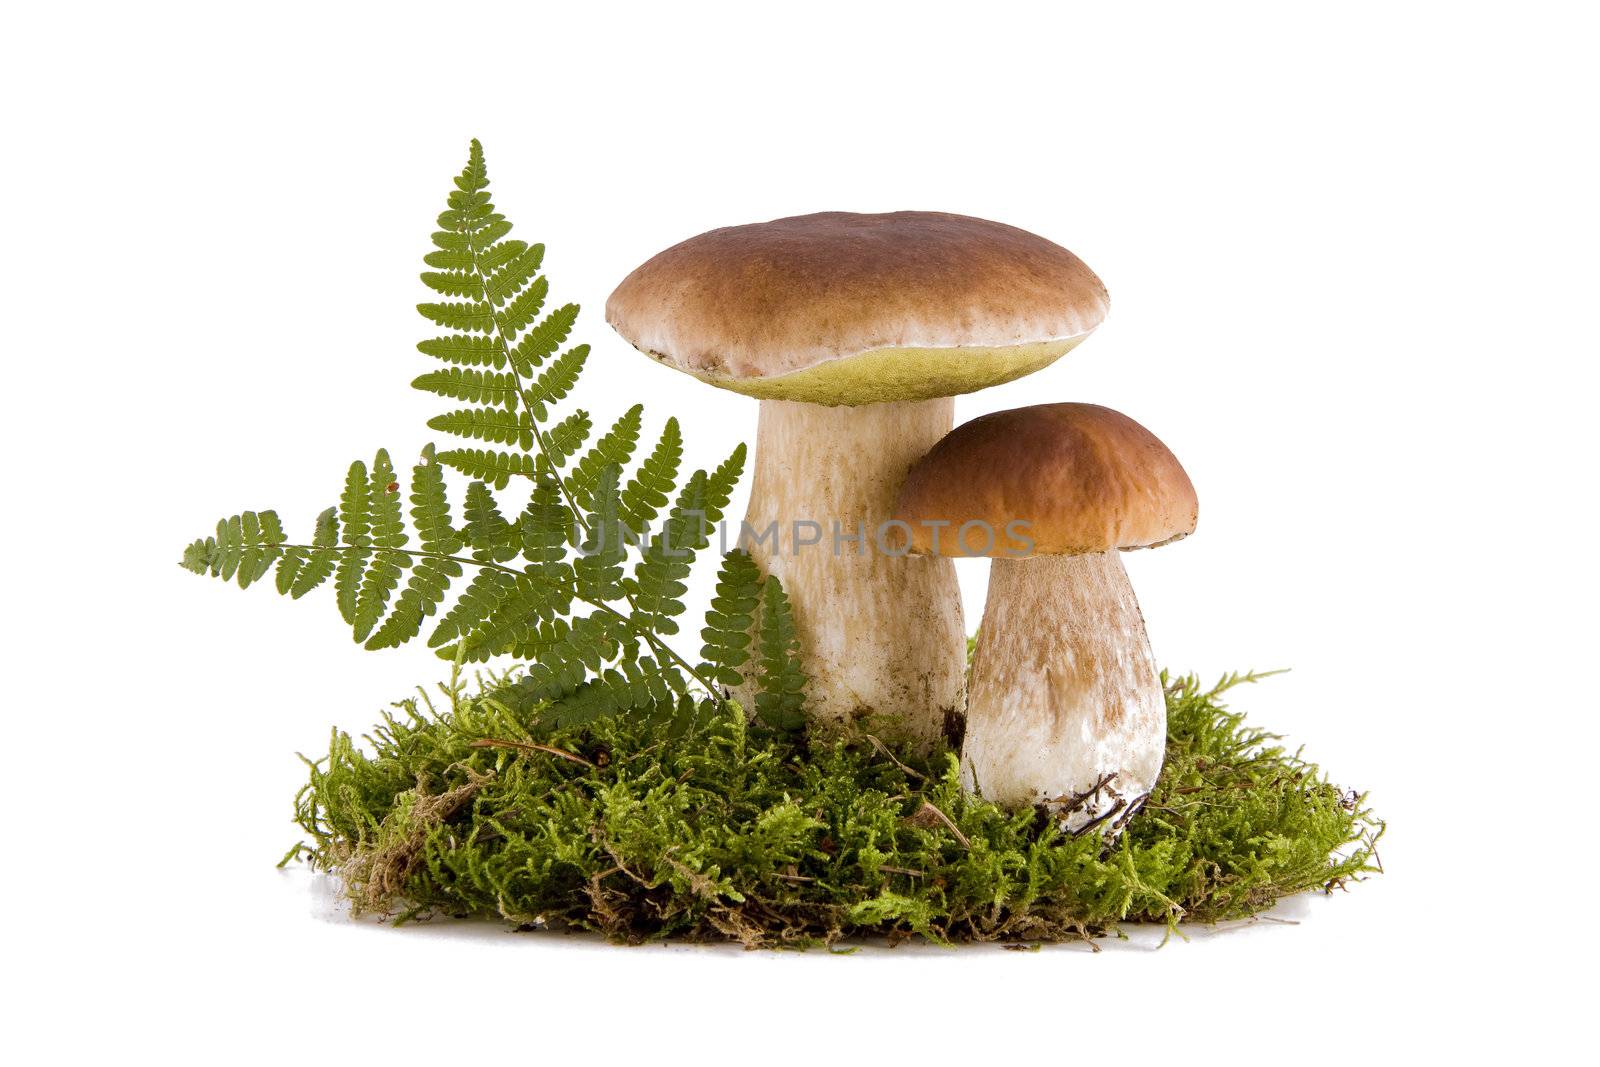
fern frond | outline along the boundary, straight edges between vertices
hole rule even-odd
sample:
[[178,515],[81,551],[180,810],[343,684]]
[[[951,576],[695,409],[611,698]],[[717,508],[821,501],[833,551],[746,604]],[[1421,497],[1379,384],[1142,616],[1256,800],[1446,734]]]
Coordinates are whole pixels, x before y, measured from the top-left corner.
[[[462,575],[462,566],[453,559],[424,558],[417,561],[393,611],[367,642],[367,649],[393,648],[416,637],[420,632],[423,620],[435,613],[446,594],[451,580]],[[424,450],[422,462],[413,468],[411,503],[412,522],[424,551],[444,555],[455,553],[461,544],[452,524],[441,467],[434,461],[431,446]]]
[[[439,225],[449,225],[446,229],[436,231],[430,236],[438,252],[466,254],[469,258],[491,246],[511,228],[502,217],[491,213],[476,220],[477,229],[466,228],[463,218],[453,213],[440,215],[438,219]],[[449,266],[458,261],[442,257],[437,262],[430,260],[430,265]]]
[[516,687],[534,700],[559,701],[575,693],[590,672],[599,673],[607,663],[617,657],[627,636],[624,625],[612,615],[597,612],[590,615],[573,619],[570,624],[553,628],[559,637],[542,648],[540,654],[530,663],[526,674]]
[[526,413],[493,408],[466,408],[445,413],[431,418],[427,424],[431,429],[471,439],[509,445],[517,445],[527,451],[533,447],[533,431],[532,424]]
[[345,489],[340,499],[339,512],[341,523],[339,542],[346,547],[338,563],[335,575],[336,600],[342,619],[354,626],[361,579],[370,553],[366,549],[371,544],[370,481],[365,463],[357,459],[348,470]]
[[245,511],[241,517],[242,542],[237,578],[240,588],[245,588],[266,574],[283,553],[281,546],[286,540],[283,529],[275,512],[268,510],[258,513]]
[[[584,344],[566,347],[578,313],[575,303],[549,309],[550,282],[540,273],[545,247],[510,237],[511,223],[493,207],[482,148],[475,140],[438,221],[420,278],[437,298],[416,307],[442,334],[419,342],[418,351],[446,365],[415,377],[413,387],[469,405],[430,419],[432,429],[503,448],[425,449],[404,494],[387,452],[350,465],[338,506],[320,514],[310,543],[289,544],[275,512],[244,512],[219,522],[214,535],[188,545],[181,560],[186,569],[251,585],[275,569],[278,592],[298,598],[332,579],[338,611],[367,648],[393,647],[417,637],[429,617],[439,616],[428,640],[442,655],[481,660],[508,652],[529,660],[526,682],[540,704],[574,720],[626,711],[677,727],[702,720],[715,704],[688,697],[689,677],[711,694],[714,685],[657,638],[676,631],[690,563],[727,504],[743,461],[742,449],[712,473],[697,472],[681,490],[660,534],[642,549],[639,564],[625,577],[628,543],[641,537],[675,494],[683,449],[679,424],[671,419],[632,478],[623,477],[640,444],[642,407],[630,408],[585,452],[594,425],[581,409],[549,426],[552,408],[572,394],[590,353]],[[717,600],[704,628],[706,668],[714,680],[730,685],[751,657],[749,620],[758,609],[759,578],[747,556],[726,562]],[[522,513],[508,520],[493,495],[517,477],[530,478],[532,493]],[[470,476],[460,527],[454,525],[442,469],[449,466]],[[471,580],[446,610],[451,584],[469,569]],[[570,613],[580,599],[594,610],[578,619]]]
[[447,369],[429,372],[418,377],[411,383],[414,388],[450,398],[480,404],[500,405],[508,409],[514,408],[518,399],[517,381],[512,374],[471,368],[453,367]]
[[563,344],[569,335],[579,312],[578,305],[568,304],[554,310],[522,337],[512,353],[519,365],[525,367],[537,367]]
[[186,547],[180,559],[180,566],[186,570],[198,575],[212,574],[213,560],[217,544],[215,536],[207,538],[197,539]]
[[433,446],[424,447],[419,463],[413,467],[411,494],[411,513],[413,526],[418,534],[420,545],[425,551],[449,554],[458,550],[461,542],[451,522],[450,508],[442,469],[436,461]]
[[[480,627],[498,605],[510,595],[513,577],[498,570],[480,569],[452,606],[442,617],[429,638],[429,646],[436,648],[447,645]],[[453,658],[453,649],[447,649],[441,654],[446,658]]]
[[[603,436],[592,445],[574,465],[566,480],[567,490],[577,508],[586,510],[591,507],[593,491],[600,473],[606,466],[624,467],[629,463],[638,444],[642,422],[643,405],[636,405],[623,414]],[[621,502],[621,510],[624,521],[628,521],[627,491],[625,487]],[[640,529],[629,522],[636,533]]]
[[403,548],[409,540],[402,517],[402,497],[394,469],[386,450],[380,449],[375,456],[368,499],[371,517],[371,541],[375,550],[361,580],[352,625],[356,641],[365,641],[386,611],[391,595],[398,586],[402,571],[411,564],[409,556],[395,550]]
[[464,192],[475,192],[486,187],[488,183],[486,161],[481,143],[477,138],[472,138],[469,145],[469,158],[461,173],[454,181],[456,187]]
[[480,191],[468,192],[459,190],[449,195],[450,208],[437,216],[437,223],[444,231],[465,234],[471,239],[503,217],[495,213],[486,192]]
[[465,241],[459,239],[459,235],[451,234],[440,234],[435,238],[446,238],[459,247],[437,249],[424,255],[424,261],[427,265],[447,271],[469,270],[475,265],[471,251],[466,246]]
[[740,686],[744,680],[741,669],[750,659],[750,647],[756,612],[762,597],[762,578],[756,565],[747,552],[736,548],[725,557],[701,634],[705,643],[700,654],[706,665],[704,672],[721,684],[730,687]]
[[459,232],[443,230],[431,233],[431,239],[437,251],[425,256],[425,261],[434,266],[449,267],[460,261],[452,259],[441,259],[437,261],[430,257],[441,255],[448,256],[466,255],[470,264],[472,248],[471,243],[466,234]]
[[642,627],[659,634],[670,635],[679,632],[673,617],[684,611],[683,596],[695,553],[707,544],[707,474],[702,470],[694,472],[684,487],[661,529],[650,541],[636,567],[628,589],[637,611],[637,620]]
[[219,520],[214,536],[192,542],[185,551],[180,564],[192,572],[230,580],[236,579],[241,588],[247,587],[266,573],[284,554],[285,537],[276,513],[272,511],[247,512]]
[[319,516],[313,546],[289,545],[280,521],[275,511],[246,512],[219,520],[214,536],[195,541],[186,548],[180,565],[193,573],[237,581],[242,589],[263,578],[277,564],[276,584],[280,593],[292,593],[298,597],[325,580],[333,570],[336,556],[337,523],[334,509],[328,509]]
[[[458,299],[417,305],[420,313],[441,326],[466,333],[490,334],[496,326],[496,302],[491,285],[486,285],[480,262],[481,253],[495,244],[510,228],[503,216],[495,212],[487,191],[487,172],[480,147],[474,142],[467,166],[455,180],[456,187],[448,196],[448,208],[437,217],[440,230],[432,237],[437,250],[426,258],[429,265],[443,269],[423,273],[422,281],[437,293]],[[524,254],[526,249],[515,249],[513,256]]]
[[686,694],[679,697],[675,708],[670,709],[670,718],[658,711],[650,717],[661,724],[658,728],[669,738],[680,739],[705,730],[722,720],[725,715],[724,707],[720,701],[711,699],[697,699]]
[[397,599],[393,610],[378,629],[365,643],[364,647],[370,650],[398,647],[418,636],[425,618],[435,613],[446,594],[451,580],[462,575],[461,565],[453,560],[422,558],[413,565],[406,587]]
[[470,246],[477,252],[481,253],[502,240],[512,230],[512,225],[501,215],[491,214],[478,230],[472,233],[468,239]]
[[506,357],[502,346],[497,338],[475,334],[461,334],[453,336],[434,338],[422,341],[417,346],[422,353],[459,366],[481,366],[502,369],[506,364]]
[[421,275],[422,281],[431,289],[446,297],[465,298],[480,302],[485,296],[484,286],[480,278],[470,269],[426,272]]
[[532,477],[535,472],[534,456],[479,449],[453,449],[438,453],[438,461],[459,471],[469,477],[481,480],[499,489],[504,489],[513,477]]
[[669,418],[655,447],[622,491],[621,508],[623,519],[635,533],[641,534],[667,504],[675,486],[677,474],[682,455],[682,437],[676,418]]
[[476,480],[468,486],[464,511],[466,523],[461,533],[474,558],[480,561],[502,563],[514,558],[520,552],[520,534],[505,518],[485,483]]
[[559,563],[565,558],[567,547],[571,541],[575,525],[572,511],[562,502],[558,483],[548,473],[539,476],[529,503],[518,523],[520,531],[523,557],[533,564],[548,564]]
[[542,371],[527,389],[526,400],[535,421],[542,421],[547,418],[547,407],[565,398],[575,385],[589,352],[589,345],[578,345],[564,353]]
[[[520,292],[503,308],[496,312],[495,321],[504,336],[509,340],[525,330],[540,312],[548,295],[548,281],[542,276]],[[519,356],[519,369],[524,374],[528,373],[529,368],[538,365],[539,360],[530,360],[515,351],[513,356]]]
[[657,658],[646,656],[639,658],[637,662],[622,662],[617,667],[625,677],[631,691],[629,707],[643,707],[653,702],[671,704],[676,697],[687,692],[687,685],[681,671]]
[[476,265],[479,270],[493,273],[510,263],[524,257],[524,253],[531,255],[535,270],[543,259],[544,247],[541,243],[530,246],[525,242],[514,238],[500,241],[484,249],[477,257]]
[[437,324],[446,328],[471,333],[488,333],[495,327],[495,317],[491,305],[482,301],[449,301],[422,303],[417,305],[418,312]]
[[774,729],[793,730],[803,725],[804,690],[808,680],[800,664],[798,644],[790,604],[779,579],[773,575],[767,577],[764,584],[760,642],[761,665],[760,690],[756,695],[756,714]]
[[625,662],[604,669],[594,677],[551,705],[542,717],[550,726],[570,727],[627,712],[634,712],[649,718],[671,721],[678,710],[681,693],[688,691],[684,677],[676,668],[646,657],[636,662]]
[[746,457],[746,446],[741,442],[720,465],[712,472],[707,481],[706,503],[706,520],[714,524],[722,519],[743,471]]
[[592,424],[586,411],[578,410],[547,431],[544,438],[545,452],[553,466],[560,467],[582,447],[592,428]]
[[292,596],[297,599],[317,586],[331,574],[337,561],[337,552],[332,548],[337,542],[337,509],[330,508],[321,513],[316,521],[312,546],[287,546],[278,564],[276,574],[276,586],[279,593]]
[[529,630],[539,622],[550,620],[567,613],[571,608],[572,592],[570,581],[551,580],[556,570],[548,567],[537,578],[524,575],[512,577],[507,596],[498,603],[486,619],[465,638],[465,658],[471,661],[480,661],[508,651],[527,636]]
[[339,559],[337,549],[339,528],[337,508],[329,508],[320,513],[316,521],[312,547],[292,568],[286,559],[279,567],[279,591],[295,599],[299,599],[322,584],[334,571]]
[[629,587],[643,627],[658,634],[669,635],[679,632],[673,617],[684,612],[682,598],[695,554],[709,543],[709,532],[722,517],[744,465],[745,448],[741,443],[710,476],[704,470],[696,471],[685,485],[661,529],[645,549]]
[[579,557],[574,565],[578,596],[593,603],[622,599],[622,563],[626,557],[627,547],[624,541],[624,528],[619,517],[619,488],[620,468],[609,466],[601,472],[593,496],[593,508],[584,524],[588,534],[581,546]]
[[[540,621],[529,627],[510,648],[511,655],[526,661],[542,660],[550,649],[565,642],[570,631],[570,624],[567,619],[559,617]],[[530,703],[540,703],[536,699]]]
[[518,251],[502,262],[496,262],[500,257],[491,255],[496,249],[502,249],[513,242],[504,242],[486,252],[478,264],[482,269],[492,271],[488,279],[486,290],[489,301],[498,307],[523,290],[536,276],[542,261],[543,245],[538,245]]

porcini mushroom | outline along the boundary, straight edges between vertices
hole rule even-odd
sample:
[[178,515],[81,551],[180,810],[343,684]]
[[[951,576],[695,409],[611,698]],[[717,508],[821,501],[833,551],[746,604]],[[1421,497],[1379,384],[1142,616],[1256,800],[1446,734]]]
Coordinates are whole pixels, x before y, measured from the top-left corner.
[[741,541],[764,572],[779,575],[791,597],[809,682],[809,710],[814,717],[840,723],[871,713],[895,717],[914,740],[935,739],[964,704],[964,636],[955,571],[946,559],[905,557],[904,538],[884,529],[907,467],[951,429],[954,396],[1014,379],[1050,364],[1088,336],[1104,317],[1107,293],[1097,277],[1070,251],[1018,228],[940,212],[858,214],[830,212],[714,230],[665,250],[634,270],[607,300],[607,320],[631,345],[669,366],[761,401],[751,498]]
[[898,518],[909,524],[917,551],[944,556],[989,556],[992,560],[986,605],[973,662],[960,772],[966,788],[1005,806],[1045,805],[1072,831],[1100,823],[1112,828],[1152,789],[1164,759],[1166,704],[1139,606],[1117,551],[1164,545],[1192,533],[1198,517],[1195,491],[1183,467],[1162,442],[1127,415],[1094,404],[1064,403],[1007,410],[980,417],[951,432],[910,470],[899,497]]

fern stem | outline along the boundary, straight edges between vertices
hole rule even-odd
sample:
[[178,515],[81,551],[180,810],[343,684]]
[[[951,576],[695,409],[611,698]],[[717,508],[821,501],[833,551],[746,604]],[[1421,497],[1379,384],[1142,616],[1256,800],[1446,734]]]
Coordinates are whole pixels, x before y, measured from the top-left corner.
[[272,546],[282,550],[329,551],[338,552],[361,551],[371,553],[378,551],[391,554],[402,555],[415,559],[446,560],[490,570],[494,570],[518,577],[526,577],[525,573],[514,568],[491,562],[432,551],[401,548],[387,548],[379,549],[350,545],[327,545],[321,546],[298,544],[280,544]]
[[507,368],[513,380],[517,397],[528,415],[533,437],[539,453],[549,466],[563,498],[586,537],[590,532],[583,515],[562,478],[558,474],[558,465],[553,461],[543,432],[528,396],[526,385],[512,352],[512,347],[500,320],[500,302],[490,295],[490,279],[482,268],[478,249],[469,243],[468,247],[473,274],[481,285],[492,310],[490,317],[495,341],[505,359]]

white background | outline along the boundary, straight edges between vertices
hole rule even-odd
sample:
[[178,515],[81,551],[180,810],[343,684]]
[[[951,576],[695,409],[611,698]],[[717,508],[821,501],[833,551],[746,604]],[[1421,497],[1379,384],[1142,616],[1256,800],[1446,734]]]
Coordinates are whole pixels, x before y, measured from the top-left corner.
[[[420,1060],[449,1046],[457,1060],[1085,1060],[1090,1057],[1243,1062],[1469,1050],[1535,1060],[1580,1037],[1593,991],[1595,554],[1595,27],[1579,4],[1100,5],[760,4],[338,10],[282,3],[248,8],[32,5],[9,12],[4,36],[5,578],[8,682],[3,1037],[15,1064],[148,1052],[166,1062]],[[958,420],[1021,403],[1083,398],[1123,409],[1156,431],[1188,465],[1203,502],[1198,535],[1128,561],[1160,660],[1177,670],[1294,667],[1236,700],[1371,798],[1389,822],[1384,875],[1334,899],[1297,902],[1281,922],[1090,951],[872,950],[849,958],[656,947],[628,950],[477,925],[396,930],[340,918],[322,881],[272,864],[295,837],[288,802],[331,724],[363,731],[382,705],[442,672],[424,648],[369,655],[351,644],[328,596],[297,604],[184,575],[178,551],[225,513],[273,506],[299,531],[335,497],[347,461],[382,444],[410,456],[436,403],[415,391],[419,255],[471,135],[484,139],[500,206],[547,254],[555,298],[584,304],[577,337],[596,346],[579,401],[604,419],[642,398],[652,423],[684,416],[692,460],[707,464],[753,433],[756,405],[646,362],[607,330],[599,313],[613,284],[650,253],[710,227],[823,209],[939,209],[1007,220],[1070,246],[1106,280],[1114,310],[1094,339],[1039,375],[958,400]],[[984,574],[962,568],[969,620],[981,610]]]

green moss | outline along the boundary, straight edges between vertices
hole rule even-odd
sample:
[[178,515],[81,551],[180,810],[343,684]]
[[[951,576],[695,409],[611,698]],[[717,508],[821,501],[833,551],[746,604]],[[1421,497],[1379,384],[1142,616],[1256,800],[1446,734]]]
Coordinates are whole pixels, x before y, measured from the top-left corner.
[[1250,916],[1292,893],[1338,886],[1376,869],[1380,824],[1359,795],[1343,791],[1220,703],[1223,690],[1256,676],[1235,676],[1206,691],[1192,677],[1170,683],[1168,763],[1155,793],[1112,845],[1095,834],[1069,838],[1031,812],[1011,813],[961,793],[951,753],[920,759],[870,738],[810,740],[728,718],[687,737],[665,740],[655,728],[620,718],[573,730],[549,730],[495,695],[504,679],[491,679],[477,696],[453,684],[442,712],[425,700],[401,702],[368,739],[368,752],[337,730],[297,800],[297,818],[309,838],[290,853],[339,875],[356,910],[398,914],[401,920],[437,915],[476,916],[538,926],[588,928],[628,943],[662,937],[737,941],[752,947],[832,943],[843,937],[920,935],[934,941],[1083,939],[1114,932],[1122,922],[1206,922]]

